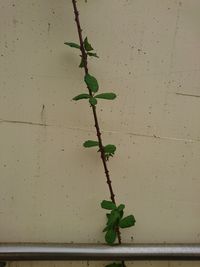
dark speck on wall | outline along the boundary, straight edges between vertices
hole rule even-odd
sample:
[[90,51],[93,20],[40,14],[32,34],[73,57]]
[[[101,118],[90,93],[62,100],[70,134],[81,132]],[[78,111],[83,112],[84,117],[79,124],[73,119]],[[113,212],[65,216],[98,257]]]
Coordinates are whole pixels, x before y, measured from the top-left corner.
[[51,25],[48,21],[48,34],[50,31]]

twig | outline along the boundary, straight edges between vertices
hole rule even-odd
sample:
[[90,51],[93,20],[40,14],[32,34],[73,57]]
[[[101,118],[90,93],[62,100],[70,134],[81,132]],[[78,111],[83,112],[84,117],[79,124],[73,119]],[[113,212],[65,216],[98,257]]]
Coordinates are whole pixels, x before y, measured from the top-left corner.
[[[95,124],[96,132],[99,144],[99,149],[101,156],[102,161],[105,174],[110,194],[110,198],[112,201],[112,202],[116,204],[115,195],[112,187],[112,183],[107,165],[102,138],[97,115],[96,108],[96,106],[92,105],[92,110]],[[80,24],[79,14],[76,3],[76,0],[72,0],[73,7],[75,16],[75,20],[77,28],[79,39],[80,44],[80,48],[82,56],[83,63],[84,69],[85,74],[88,74],[88,68],[87,55],[85,50],[84,45],[82,34],[82,30]],[[120,230],[117,227],[117,231],[118,243],[120,244],[122,243]],[[92,96],[92,92],[88,87],[88,89],[90,96]],[[122,260],[122,265],[125,266],[124,260],[123,262]]]

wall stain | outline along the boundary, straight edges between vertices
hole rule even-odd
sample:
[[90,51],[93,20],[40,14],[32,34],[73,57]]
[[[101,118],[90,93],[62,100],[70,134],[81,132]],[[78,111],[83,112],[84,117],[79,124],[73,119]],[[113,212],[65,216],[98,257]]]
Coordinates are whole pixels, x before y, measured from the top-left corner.
[[41,121],[43,125],[46,125],[46,115],[45,110],[45,106],[43,103],[42,107],[41,114],[40,112]]
[[51,26],[51,25],[48,21],[48,30],[47,28],[48,34],[49,34]]

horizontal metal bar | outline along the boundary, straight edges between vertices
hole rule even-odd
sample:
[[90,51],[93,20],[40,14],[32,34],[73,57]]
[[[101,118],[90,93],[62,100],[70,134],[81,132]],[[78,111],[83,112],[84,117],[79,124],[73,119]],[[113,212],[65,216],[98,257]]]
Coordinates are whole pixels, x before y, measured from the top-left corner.
[[0,261],[21,260],[19,261],[30,260],[28,261],[37,260],[84,260],[129,260],[127,261],[136,260],[200,260],[200,244],[127,244],[110,246],[106,245],[98,244],[58,244],[52,243],[48,244],[34,243],[22,243],[18,244],[12,243],[0,243]]

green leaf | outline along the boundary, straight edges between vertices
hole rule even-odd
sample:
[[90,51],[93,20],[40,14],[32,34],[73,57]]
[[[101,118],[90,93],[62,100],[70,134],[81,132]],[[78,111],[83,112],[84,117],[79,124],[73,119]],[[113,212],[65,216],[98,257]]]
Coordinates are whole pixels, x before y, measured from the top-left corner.
[[104,267],[123,267],[122,263],[114,263],[116,262],[109,264]]
[[122,228],[127,228],[135,225],[136,220],[135,219],[133,215],[130,215],[124,218],[119,222],[119,226]]
[[84,142],[83,146],[87,148],[92,147],[99,146],[99,142],[98,141],[88,140]]
[[106,214],[107,218],[108,220],[110,216],[110,214],[109,213]]
[[110,160],[109,159],[109,157],[113,157],[114,154],[116,150],[116,146],[109,144],[110,145],[106,145],[104,148],[104,152],[106,161]]
[[88,41],[87,36],[84,40],[84,46],[86,51],[90,51],[94,50],[91,45]]
[[80,45],[76,43],[70,42],[66,42],[63,44],[70,46],[70,47],[80,49]]
[[119,212],[120,214],[120,218],[121,220],[124,214],[124,211],[123,210]]
[[120,204],[117,208],[117,211],[118,209],[120,216],[120,218],[121,220],[124,214],[124,211],[123,211],[125,207],[125,205],[124,204]]
[[112,100],[116,98],[116,94],[112,93],[102,93],[97,95],[96,94],[95,98],[99,98],[103,99]]
[[99,55],[98,57],[97,53],[88,52],[87,55],[91,56],[89,57],[94,57],[99,58]]
[[117,208],[118,211],[122,211],[125,207],[125,205],[124,204],[120,204]]
[[86,74],[84,78],[85,82],[90,90],[93,92],[97,92],[99,88],[98,83],[95,77],[91,76],[90,74]]
[[109,144],[104,147],[104,151],[105,153],[114,154],[114,153],[116,150],[116,146],[111,144]]
[[101,206],[103,209],[112,210],[116,208],[116,205],[111,201],[104,200],[101,202]]
[[81,61],[79,65],[80,68],[83,68],[84,66],[84,61],[82,57],[81,56]]
[[88,94],[82,93],[84,94],[80,94],[74,97],[73,100],[78,101],[76,100],[86,99],[90,98],[90,95]]
[[112,228],[117,225],[118,225],[119,219],[120,219],[120,215],[119,211],[115,209],[116,210],[112,210],[109,217],[107,222],[107,226],[110,228],[111,226]]
[[97,100],[93,97],[90,97],[89,102],[90,104],[95,106],[97,104]]
[[109,244],[113,244],[115,242],[116,238],[117,235],[115,230],[113,229],[109,229],[106,234],[105,237],[106,242]]

